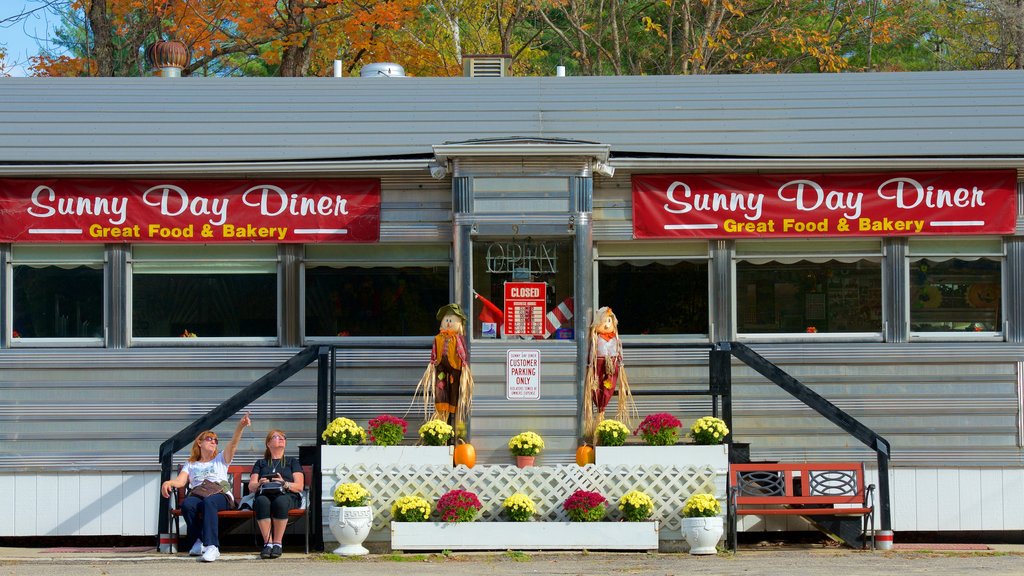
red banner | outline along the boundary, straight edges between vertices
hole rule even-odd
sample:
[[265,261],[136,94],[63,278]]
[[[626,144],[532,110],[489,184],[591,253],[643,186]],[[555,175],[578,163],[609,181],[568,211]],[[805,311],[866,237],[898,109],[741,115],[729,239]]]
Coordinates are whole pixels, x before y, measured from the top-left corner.
[[637,175],[632,177],[634,238],[671,238],[816,237],[1011,234],[1016,226],[1016,173],[1010,170],[988,171],[925,172],[850,174],[771,174],[745,175],[719,174]]
[[113,243],[273,243],[372,242],[379,240],[380,216],[380,183],[375,179],[295,180],[174,180],[61,179],[57,180],[0,179],[0,242]]

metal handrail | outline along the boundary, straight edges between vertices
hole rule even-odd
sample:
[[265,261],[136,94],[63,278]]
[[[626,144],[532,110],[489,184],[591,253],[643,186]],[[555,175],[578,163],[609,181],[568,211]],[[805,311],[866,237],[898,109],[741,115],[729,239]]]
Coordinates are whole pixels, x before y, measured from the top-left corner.
[[891,448],[887,440],[814,391],[741,342],[719,342],[716,346],[716,351],[720,354],[731,355],[742,361],[749,367],[765,377],[818,413],[876,452],[878,467],[878,488],[881,531],[891,531],[890,489],[888,473]]
[[[236,414],[242,409],[309,365],[315,360],[321,359],[320,373],[326,369],[326,352],[323,347],[309,346],[232,396],[206,414],[197,419],[160,445],[159,450],[159,458],[161,466],[161,484],[171,478],[174,454],[191,443],[200,432],[211,429]],[[170,531],[170,522],[169,499],[161,495],[158,510],[158,525],[160,529]],[[319,479],[314,477],[313,487],[319,491]],[[318,466],[314,470],[314,475],[318,474]]]

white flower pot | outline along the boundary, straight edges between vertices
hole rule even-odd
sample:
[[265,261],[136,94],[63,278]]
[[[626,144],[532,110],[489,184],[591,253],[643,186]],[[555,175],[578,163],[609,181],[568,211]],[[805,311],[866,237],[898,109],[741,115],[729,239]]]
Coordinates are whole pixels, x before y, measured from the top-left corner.
[[701,467],[710,466],[717,471],[726,471],[728,467],[728,445],[703,445],[681,444],[669,446],[656,446],[636,445],[616,447],[599,446],[595,447],[595,464],[614,466],[620,465],[633,466],[668,465]]
[[328,524],[333,535],[340,545],[333,553],[345,556],[366,555],[369,551],[361,545],[370,533],[373,517],[371,507],[366,506],[360,507],[334,507],[330,509]]
[[431,465],[452,466],[454,446],[382,446],[368,445],[346,446],[322,445],[321,450],[321,468],[326,472],[333,470],[340,465],[354,466],[358,464],[367,465],[392,466],[390,465],[420,466]]
[[717,554],[717,545],[724,533],[723,517],[705,517],[689,518],[683,517],[682,522],[682,533],[690,548],[689,553],[694,555]]
[[493,521],[487,522],[446,523],[440,522],[391,522],[392,549],[398,550],[657,550],[659,542],[659,525],[657,521],[637,522],[510,522]]

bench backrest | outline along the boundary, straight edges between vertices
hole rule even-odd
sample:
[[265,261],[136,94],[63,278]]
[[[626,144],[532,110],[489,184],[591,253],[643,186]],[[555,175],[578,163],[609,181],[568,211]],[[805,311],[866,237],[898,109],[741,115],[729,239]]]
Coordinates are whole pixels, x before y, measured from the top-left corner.
[[736,488],[736,504],[850,504],[862,505],[864,500],[864,468],[862,462],[824,463],[747,463],[730,465],[729,483]]
[[[237,504],[248,491],[247,487],[251,474],[252,466],[240,465],[229,465],[228,470],[228,476],[234,500]],[[304,482],[304,489],[308,490],[310,488],[312,479],[312,466],[302,466]],[[185,487],[178,489],[178,503],[182,502],[185,497]]]

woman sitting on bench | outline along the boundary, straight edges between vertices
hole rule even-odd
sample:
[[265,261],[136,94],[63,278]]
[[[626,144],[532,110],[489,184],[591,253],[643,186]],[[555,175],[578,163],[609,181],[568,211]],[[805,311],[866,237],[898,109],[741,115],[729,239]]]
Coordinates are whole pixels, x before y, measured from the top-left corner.
[[285,456],[287,438],[283,430],[273,429],[266,435],[264,459],[254,462],[249,483],[249,492],[257,494],[253,502],[253,509],[264,543],[260,558],[266,559],[279,558],[282,553],[282,541],[288,520],[288,510],[301,507],[301,493],[304,487],[304,476],[297,458]]
[[[215,432],[209,430],[199,433],[194,441],[188,462],[183,466],[177,478],[166,481],[161,485],[161,493],[165,498],[170,496],[172,490],[189,485],[189,494],[180,505],[187,527],[187,538],[194,541],[190,551],[191,556],[201,556],[204,562],[213,562],[219,558],[218,511],[234,508],[228,474],[228,467],[234,456],[244,428],[252,423],[247,412],[238,423],[230,442],[220,454],[217,449],[219,440]],[[200,513],[203,517],[201,524],[198,519]]]

